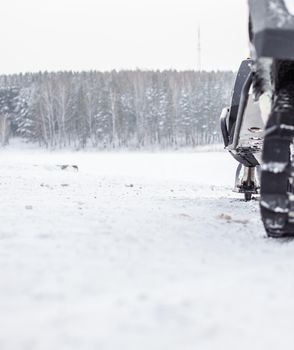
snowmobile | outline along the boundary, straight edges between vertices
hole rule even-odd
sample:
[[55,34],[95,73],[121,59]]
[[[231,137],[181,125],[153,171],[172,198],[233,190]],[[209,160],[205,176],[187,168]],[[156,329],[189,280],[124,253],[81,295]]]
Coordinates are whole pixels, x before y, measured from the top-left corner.
[[221,129],[225,147],[230,153],[240,164],[237,168],[234,191],[244,194],[246,201],[252,200],[252,194],[258,194],[260,187],[260,169],[264,131],[264,123],[262,119],[258,104],[254,102],[252,91],[252,82],[253,78],[252,67],[253,61],[249,59],[241,63],[234,85],[230,108],[224,108],[220,117],[221,125]]
[[238,72],[235,83],[230,107],[224,109],[221,115],[221,126],[225,147],[239,163],[236,175],[235,190],[244,194],[246,200],[250,200],[253,194],[260,193],[260,208],[262,220],[268,236],[275,238],[289,236],[294,236],[294,203],[293,184],[294,174],[293,151],[294,127],[294,0],[249,0],[249,34],[251,47],[252,59],[243,61]]

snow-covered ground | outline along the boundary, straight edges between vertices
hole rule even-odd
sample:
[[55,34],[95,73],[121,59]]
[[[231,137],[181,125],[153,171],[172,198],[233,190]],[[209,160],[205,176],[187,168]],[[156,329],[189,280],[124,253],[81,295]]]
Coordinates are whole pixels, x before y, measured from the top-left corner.
[[[294,318],[294,242],[266,239],[259,217],[258,202],[244,203],[239,195],[231,192],[236,162],[223,152],[191,153],[114,153],[51,152],[8,149],[0,151],[0,223],[0,350],[7,350],[115,350],[276,349],[292,349],[294,342],[293,330]],[[56,165],[78,164],[79,172],[62,170]]]

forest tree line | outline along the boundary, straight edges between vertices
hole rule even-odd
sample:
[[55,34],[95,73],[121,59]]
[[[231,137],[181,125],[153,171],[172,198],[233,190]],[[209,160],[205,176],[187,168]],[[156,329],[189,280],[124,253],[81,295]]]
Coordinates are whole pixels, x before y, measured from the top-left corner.
[[143,148],[156,147],[165,148],[194,147],[198,145],[217,143],[221,142],[219,126],[219,116],[222,108],[229,104],[234,76],[234,72],[156,71],[138,71],[84,72],[35,73],[4,76],[0,76],[0,120],[9,121],[11,137],[21,137],[28,141],[37,143],[41,146],[53,148],[73,147],[77,149],[91,147],[102,149],[109,148]]

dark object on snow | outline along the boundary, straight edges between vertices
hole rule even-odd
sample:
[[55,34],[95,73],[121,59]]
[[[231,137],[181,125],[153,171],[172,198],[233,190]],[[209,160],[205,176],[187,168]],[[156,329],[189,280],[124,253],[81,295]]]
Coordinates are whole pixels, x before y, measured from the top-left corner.
[[[264,143],[262,157],[260,201],[260,205],[262,220],[267,234],[272,237],[294,236],[294,231],[293,160],[294,116],[294,17],[290,12],[284,0],[249,0],[250,22],[250,36],[256,55],[256,72],[254,79],[256,94],[258,98],[266,91],[270,89],[272,95],[272,102],[271,111],[265,126]],[[270,59],[270,70],[266,66],[266,56]],[[266,84],[270,81],[270,88]]]
[[252,82],[251,60],[244,60],[241,64],[236,78],[230,107],[223,109],[221,116],[221,128],[225,146],[230,153],[240,164],[236,170],[235,192],[244,193],[246,201],[250,200],[253,194],[257,194],[259,189],[259,168],[262,146],[262,132],[264,127],[258,105],[253,100],[252,94],[249,94]]
[[[236,186],[238,191],[245,193],[245,199],[251,199],[251,192],[258,188],[258,177],[260,181],[260,208],[262,220],[268,236],[278,238],[276,237],[294,236],[294,193],[293,189],[294,177],[294,155],[293,151],[294,129],[294,16],[289,12],[284,0],[249,0],[249,34],[253,50],[254,62],[246,80],[243,84],[241,95],[238,93],[239,89],[238,78],[241,85],[242,81],[239,73],[235,86],[236,96],[241,98],[237,104],[233,100],[231,107],[222,113],[221,122],[225,145],[228,150],[240,163],[237,172]],[[254,99],[259,102],[259,113],[255,113],[249,107]],[[257,148],[246,138],[246,128],[252,135],[251,141],[258,140]],[[253,169],[257,169],[261,163],[260,176],[255,176]],[[245,168],[243,176],[239,177],[241,168]],[[258,120],[264,121],[264,126],[260,126]],[[235,117],[235,105],[238,110],[236,120]],[[253,100],[251,96],[250,91],[253,91]],[[255,158],[258,164],[253,163]],[[269,108],[264,108],[265,104]]]
[[56,165],[62,170],[70,170],[79,171],[79,169],[77,165]]

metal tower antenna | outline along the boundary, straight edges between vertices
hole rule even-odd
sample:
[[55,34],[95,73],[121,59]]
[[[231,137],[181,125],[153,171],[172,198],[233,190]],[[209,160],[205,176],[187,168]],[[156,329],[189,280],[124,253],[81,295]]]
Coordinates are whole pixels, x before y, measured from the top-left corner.
[[201,34],[200,25],[198,28],[198,37],[197,52],[198,52],[197,57],[197,67],[198,71],[201,71],[202,69],[202,64],[201,57],[202,59],[201,55],[202,53],[201,50],[202,52],[201,45]]

